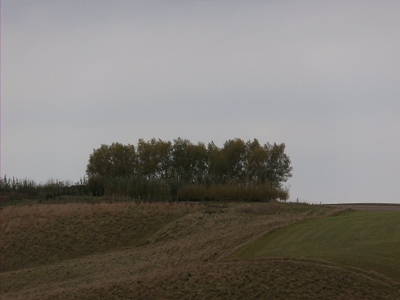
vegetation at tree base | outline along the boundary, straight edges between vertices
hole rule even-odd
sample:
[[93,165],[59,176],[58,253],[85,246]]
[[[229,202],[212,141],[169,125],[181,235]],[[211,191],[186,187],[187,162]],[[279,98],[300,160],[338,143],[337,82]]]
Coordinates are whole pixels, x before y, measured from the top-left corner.
[[53,199],[62,195],[79,196],[87,195],[89,191],[88,188],[88,183],[85,177],[81,178],[79,182],[73,183],[70,181],[64,181],[51,179],[43,183],[37,183],[34,181],[26,178],[24,179],[20,179],[13,177],[11,178],[4,174],[4,178],[0,178],[0,190],[3,202],[9,200],[11,201],[29,198],[36,198],[43,199],[51,197]]
[[110,145],[102,145],[90,155],[86,171],[88,178],[88,188],[96,195],[121,195],[144,199],[169,199],[178,197],[189,200],[220,199],[231,199],[257,201],[266,201],[279,198],[284,200],[288,199],[288,190],[282,186],[292,175],[291,159],[285,154],[285,144],[268,144],[261,145],[257,139],[245,142],[238,138],[226,141],[221,149],[211,142],[207,146],[203,143],[194,144],[186,139],[178,138],[172,142],[153,139],[149,141],[139,140],[137,146],[114,143]]
[[285,144],[268,144],[261,145],[257,139],[245,142],[238,138],[226,141],[221,149],[212,142],[207,145],[201,142],[194,144],[187,139],[177,138],[172,142],[153,139],[149,141],[139,139],[137,146],[114,143],[110,145],[102,145],[90,154],[86,170],[86,176],[78,182],[55,180],[51,179],[44,183],[38,183],[28,179],[0,178],[0,191],[2,195],[2,203],[29,198],[36,198],[40,200],[58,200],[62,196],[100,196],[127,197],[131,199],[164,201],[169,200],[226,200],[249,201],[269,201],[277,199],[285,200],[289,199],[289,189],[283,185],[292,175],[291,159],[285,154]]
[[237,200],[248,201],[261,201],[266,202],[277,199],[286,199],[288,195],[288,191],[283,189],[279,189],[269,185],[253,185],[243,186],[235,184],[214,184],[209,186],[199,185],[188,185],[184,186],[178,190],[178,197],[181,199],[196,199],[200,200],[213,199]]

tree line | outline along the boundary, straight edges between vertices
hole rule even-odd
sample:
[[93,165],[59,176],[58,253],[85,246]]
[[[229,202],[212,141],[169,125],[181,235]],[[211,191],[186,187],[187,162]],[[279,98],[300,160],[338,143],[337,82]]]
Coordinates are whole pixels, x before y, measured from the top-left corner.
[[4,177],[0,179],[0,191],[3,197],[13,200],[17,200],[25,198],[37,198],[42,199],[50,196],[53,198],[62,195],[81,196],[88,195],[89,191],[87,185],[87,181],[85,177],[74,183],[68,180],[64,181],[56,179],[50,179],[47,181],[38,183],[33,180],[27,178],[21,179],[4,175]]
[[175,139],[171,142],[153,139],[146,141],[140,138],[137,145],[115,143],[108,145],[102,145],[91,153],[86,168],[86,177],[75,183],[56,179],[51,179],[44,183],[37,183],[32,180],[6,177],[0,179],[0,193],[10,199],[17,199],[27,197],[43,199],[48,197],[57,198],[64,195],[77,196],[107,196],[128,197],[132,199],[153,200],[171,200],[175,199],[196,200],[227,200],[268,201],[272,199],[288,199],[288,189],[282,185],[292,176],[292,170],[290,158],[285,154],[285,144],[267,144],[261,145],[257,139],[246,142],[239,138],[228,140],[219,148],[213,141],[206,145],[201,142],[194,144],[189,140],[180,138]]
[[194,144],[189,140],[177,137],[172,142],[154,138],[148,141],[140,138],[136,146],[129,144],[113,143],[109,145],[102,145],[90,154],[86,170],[88,188],[94,195],[110,195],[127,196],[145,199],[161,199],[184,198],[188,199],[225,198],[232,198],[248,200],[267,200],[279,198],[284,199],[288,198],[288,189],[282,185],[292,176],[291,162],[285,151],[285,144],[260,144],[257,138],[246,142],[238,138],[228,140],[219,148],[213,141],[206,145],[201,142]]

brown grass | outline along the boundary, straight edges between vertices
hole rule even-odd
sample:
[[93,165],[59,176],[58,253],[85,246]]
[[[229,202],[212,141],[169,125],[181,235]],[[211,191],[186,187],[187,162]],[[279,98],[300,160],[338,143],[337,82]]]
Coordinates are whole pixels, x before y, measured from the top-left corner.
[[[203,207],[181,204],[101,204],[95,205],[75,204],[70,206],[54,205],[10,208],[2,210],[2,219],[8,221],[0,227],[7,247],[2,249],[11,261],[1,273],[3,299],[234,299],[257,299],[261,298],[282,299],[398,299],[399,295],[397,288],[384,280],[379,280],[338,267],[328,266],[316,263],[283,260],[275,261],[249,261],[231,262],[223,260],[236,248],[257,238],[269,231],[306,218],[322,216],[333,210],[325,207],[275,203],[254,203],[253,209],[246,204],[230,204],[219,212],[207,213]],[[36,241],[36,248],[26,249],[33,246]],[[37,237],[32,240],[29,235]]]
[[54,204],[23,206],[9,206],[2,209],[1,236],[2,270],[15,270],[55,262],[65,259],[74,258],[90,254],[120,249],[124,247],[138,246],[146,242],[147,238],[156,231],[175,219],[200,209],[197,205],[162,203],[147,204],[123,203],[109,204],[105,203],[95,204],[74,204]]
[[383,282],[359,275],[343,268],[310,262],[283,260],[266,260],[260,261],[225,262],[200,265],[196,267],[184,267],[165,270],[164,272],[154,273],[144,276],[133,276],[129,279],[118,281],[111,281],[104,285],[92,285],[82,286],[77,289],[71,290],[58,291],[31,299],[60,299],[60,295],[65,299],[82,299],[86,297],[93,299],[125,299],[129,294],[134,299],[341,299],[345,300],[352,299],[399,299],[400,295],[398,289]]

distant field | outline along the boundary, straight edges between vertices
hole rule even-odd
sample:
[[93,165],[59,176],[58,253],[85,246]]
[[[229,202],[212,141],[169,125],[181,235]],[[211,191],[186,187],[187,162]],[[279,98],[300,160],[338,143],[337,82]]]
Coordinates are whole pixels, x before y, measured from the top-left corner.
[[280,257],[321,259],[336,263],[378,272],[396,281],[400,281],[400,212],[348,211],[337,216],[307,220],[275,231],[240,249],[233,254],[230,258],[267,258]]
[[[400,285],[376,273],[368,272],[370,264],[365,263],[365,258],[372,258],[376,265],[384,268],[374,270],[395,280],[398,263],[392,247],[398,248],[398,213],[377,214],[365,212],[343,212],[343,208],[334,208],[316,205],[273,203],[215,203],[206,205],[175,203],[100,203],[96,204],[80,203],[63,204],[41,204],[8,206],[1,209],[1,254],[0,291],[1,299],[211,299],[387,299],[400,300]],[[352,269],[347,267],[349,259],[343,261],[339,250],[337,265],[330,264],[325,261],[300,259],[307,255],[301,254],[292,259],[282,258],[241,259],[236,261],[227,258],[238,249],[252,242],[260,243],[262,239],[289,231],[298,226],[307,242],[305,231],[310,230],[309,240],[314,240],[315,247],[338,239],[340,247],[353,247],[353,239],[364,239],[364,252],[359,255],[347,251],[357,267],[363,269]],[[341,238],[340,233],[350,228],[353,233]],[[312,238],[312,232],[319,232],[327,237]],[[380,231],[370,224],[380,224]],[[384,249],[379,248],[382,243],[386,245]],[[309,229],[301,227],[309,224]]]
[[341,204],[331,204],[325,205],[334,208],[348,208],[356,210],[375,211],[387,212],[392,211],[400,211],[400,204],[386,203],[345,203]]

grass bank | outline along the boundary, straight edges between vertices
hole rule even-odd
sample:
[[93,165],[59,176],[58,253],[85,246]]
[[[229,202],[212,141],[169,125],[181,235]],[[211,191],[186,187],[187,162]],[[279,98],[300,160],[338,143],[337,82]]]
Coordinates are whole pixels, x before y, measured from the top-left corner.
[[400,212],[383,212],[349,211],[337,216],[307,220],[275,231],[245,246],[232,254],[229,258],[281,258],[285,257],[294,258],[310,258],[326,260],[335,263],[377,272],[394,280],[400,282]]
[[128,247],[134,247],[142,245],[158,230],[173,221],[183,216],[199,210],[200,206],[175,203],[144,203],[138,204],[132,202],[128,203],[107,203],[91,204],[79,203],[30,205],[24,206],[7,206],[1,210],[1,244],[0,249],[2,256],[2,271],[15,270],[57,262],[63,260],[70,259],[92,254],[119,250]]
[[162,203],[144,204],[123,203],[103,204],[68,204],[17,206],[2,209],[1,214],[2,263],[7,256],[6,269],[2,268],[0,275],[2,299],[207,299],[258,299],[262,298],[279,299],[400,299],[399,288],[386,279],[314,261],[271,259],[233,261],[225,259],[238,248],[291,224],[337,214],[338,210],[322,206],[275,203],[235,203],[225,204],[215,203],[210,206]]

